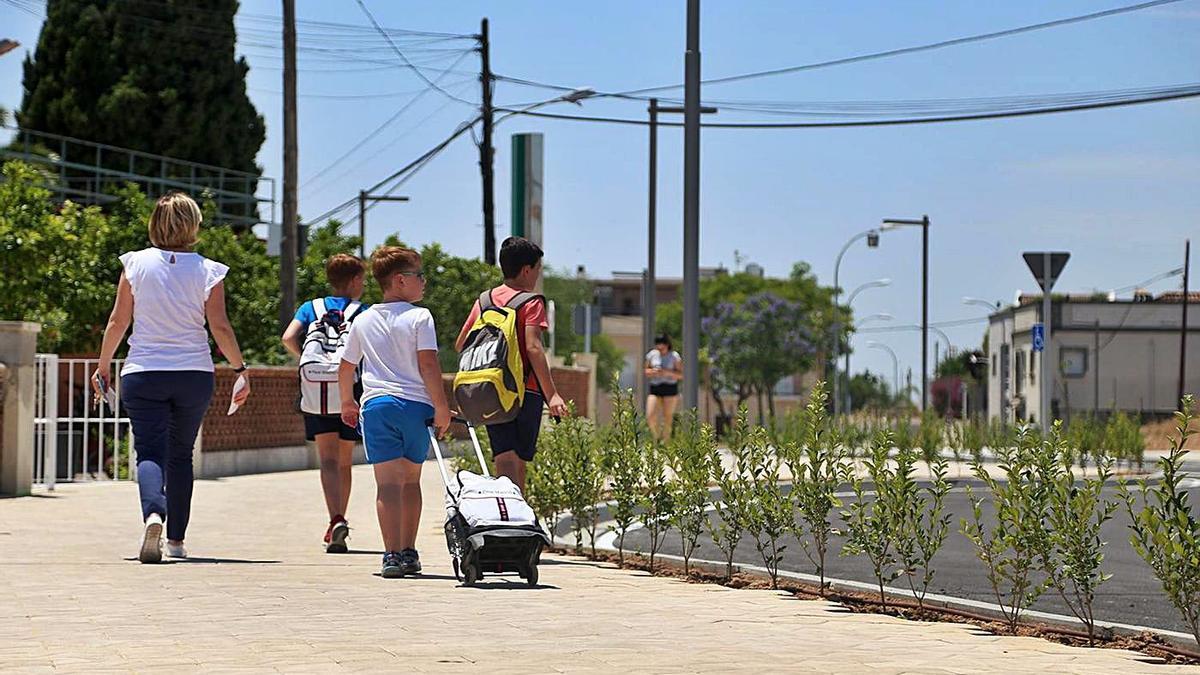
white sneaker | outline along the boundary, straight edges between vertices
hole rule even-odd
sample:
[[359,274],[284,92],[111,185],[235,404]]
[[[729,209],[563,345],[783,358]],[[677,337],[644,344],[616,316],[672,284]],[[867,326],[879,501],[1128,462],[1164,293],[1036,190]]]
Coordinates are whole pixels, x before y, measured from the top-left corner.
[[145,526],[141,541],[138,559],[143,563],[159,563],[162,559],[162,544],[163,522],[161,516],[153,512],[145,521]]
[[166,544],[166,553],[167,557],[181,559],[186,559],[188,556],[187,550],[182,543],[178,544],[174,544],[169,541]]

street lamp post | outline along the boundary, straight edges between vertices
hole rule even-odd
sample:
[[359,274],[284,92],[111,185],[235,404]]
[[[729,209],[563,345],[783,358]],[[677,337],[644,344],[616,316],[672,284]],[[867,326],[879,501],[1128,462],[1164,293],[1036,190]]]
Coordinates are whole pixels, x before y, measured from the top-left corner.
[[700,139],[701,60],[700,45],[700,0],[688,0],[686,14],[684,149],[683,258],[683,288],[684,406],[685,410],[698,408],[699,378],[699,338],[700,328],[699,303]]
[[831,341],[830,345],[832,370],[831,377],[833,384],[833,405],[834,415],[838,414],[840,407],[840,394],[839,377],[837,371],[837,364],[840,348],[840,341],[841,325],[838,319],[839,299],[841,293],[840,278],[840,265],[845,254],[854,243],[866,237],[869,248],[877,248],[879,239],[879,231],[891,228],[885,224],[883,228],[867,230],[856,234],[849,239],[840,250],[835,260],[834,273],[834,291],[833,314],[831,324]]
[[[683,114],[687,112],[684,107],[670,106],[658,106],[658,98],[651,98],[648,107],[649,121],[648,194],[647,247],[647,261],[646,272],[643,278],[643,349],[647,352],[654,347],[656,317],[656,222],[657,200],[657,130],[659,114]],[[641,401],[644,406],[648,391],[648,386],[644,376],[639,379],[641,383]],[[714,114],[718,112],[716,107],[703,106],[699,109],[701,114]]]
[[869,341],[866,345],[870,348],[878,349],[886,351],[891,357],[893,361],[893,396],[898,395],[899,387],[898,370],[899,372],[898,358],[894,350],[887,345],[877,341]]
[[[844,366],[843,371],[845,374],[847,384],[844,396],[844,411],[850,412],[852,405],[852,398],[850,390],[851,370],[850,362],[851,350],[847,349],[844,358]],[[859,321],[857,325],[861,327],[872,321],[891,321],[894,317],[888,313],[877,313],[866,317]]]
[[921,379],[922,395],[922,413],[926,409],[928,402],[928,264],[928,237],[930,221],[928,216],[924,215],[921,219],[884,219],[882,224],[897,226],[920,226],[922,230],[922,353],[922,375]]

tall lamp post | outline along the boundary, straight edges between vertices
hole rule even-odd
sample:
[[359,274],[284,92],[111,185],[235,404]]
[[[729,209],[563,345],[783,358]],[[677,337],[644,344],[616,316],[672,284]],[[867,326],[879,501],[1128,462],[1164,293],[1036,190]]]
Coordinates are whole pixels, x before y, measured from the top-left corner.
[[[853,290],[848,296],[846,306],[848,310],[852,307],[852,303],[859,294],[867,289],[887,287],[891,284],[891,280],[887,278],[883,278],[864,283]],[[849,400],[848,391],[842,392],[841,411],[844,413],[849,412]],[[848,390],[850,374],[849,369],[849,353],[847,350],[845,365],[845,370],[843,374],[846,379],[847,390]],[[835,383],[839,378],[835,367]]]
[[[847,384],[844,396],[845,401],[844,410],[849,413],[852,406],[852,399],[850,390],[851,370],[850,364],[851,350],[848,349],[844,355],[844,364],[843,371],[845,375]],[[891,321],[894,317],[889,313],[877,313],[865,317],[856,324],[859,328],[873,321]]]
[[845,254],[854,243],[865,238],[869,248],[878,248],[880,232],[893,228],[890,224],[880,228],[867,230],[856,234],[849,239],[840,250],[835,260],[834,273],[834,312],[831,323],[831,357],[832,369],[831,378],[833,382],[833,406],[835,416],[840,410],[840,389],[837,365],[840,347],[841,324],[838,318],[839,298],[841,293],[840,278],[840,265]]
[[683,334],[684,360],[683,405],[685,410],[699,408],[699,335],[700,331],[699,298],[700,151],[701,145],[700,113],[701,83],[700,20],[700,0],[687,0],[686,16],[684,151],[683,222]]
[[922,413],[928,405],[928,244],[928,237],[930,221],[928,215],[923,215],[921,219],[886,219],[882,221],[884,225],[901,226],[920,226],[922,230],[922,318],[921,322],[922,332],[922,375],[921,379],[922,395]]
[[898,373],[899,371],[898,358],[894,350],[887,345],[877,341],[869,341],[866,345],[870,348],[882,350],[886,351],[891,356],[893,363],[893,396],[897,396],[899,391],[899,382]]

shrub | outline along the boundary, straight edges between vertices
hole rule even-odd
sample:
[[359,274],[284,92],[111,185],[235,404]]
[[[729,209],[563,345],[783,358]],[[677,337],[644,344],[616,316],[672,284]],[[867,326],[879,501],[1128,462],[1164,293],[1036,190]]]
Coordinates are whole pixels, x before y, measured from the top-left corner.
[[1102,527],[1112,516],[1118,503],[1103,497],[1104,486],[1110,475],[1110,460],[1103,456],[1096,456],[1096,474],[1077,484],[1072,465],[1073,454],[1061,431],[1061,422],[1057,422],[1046,449],[1055,454],[1058,461],[1049,466],[1051,473],[1048,479],[1050,498],[1044,522],[1048,535],[1041,557],[1049,588],[1054,590],[1077,618],[1086,626],[1090,643],[1095,639],[1095,620],[1092,606],[1097,588],[1112,576],[1102,572],[1103,550]]
[[649,564],[653,574],[656,555],[661,546],[675,513],[675,493],[673,482],[668,475],[669,457],[666,448],[658,442],[651,442],[646,449],[642,470],[641,492],[638,503],[641,509],[640,518],[650,537]]
[[[897,576],[894,566],[896,561],[893,545],[894,520],[896,516],[888,507],[895,502],[886,494],[893,484],[894,473],[890,467],[889,454],[893,444],[892,432],[882,429],[875,437],[865,462],[867,473],[866,477],[855,475],[851,482],[855,500],[841,514],[845,522],[845,529],[841,533],[847,537],[841,553],[842,556],[856,555],[865,556],[871,565],[878,584],[881,604],[886,608],[886,595],[883,586]],[[874,483],[876,497],[873,501],[867,497],[867,485]],[[899,449],[902,454],[912,452],[912,445]]]
[[[1044,452],[1043,445],[1030,426],[1024,426],[1018,433],[1016,446],[996,449],[999,466],[1006,476],[1002,480],[991,476],[984,465],[978,462],[973,465],[973,473],[987,487],[990,498],[977,497],[969,485],[967,491],[972,508],[972,520],[961,519],[962,532],[974,544],[977,557],[984,563],[993,593],[1009,628],[1015,631],[1022,613],[1044,592],[1044,587],[1033,578],[1040,567],[1039,555],[1048,548],[1047,534],[1043,522],[1052,488],[1046,481],[1046,464],[1055,462],[1052,453]],[[989,528],[984,515],[985,500],[994,511],[994,521]]]
[[1187,452],[1184,448],[1192,432],[1191,424],[1195,417],[1195,399],[1189,395],[1182,400],[1182,409],[1176,416],[1177,421],[1176,434],[1171,441],[1170,453],[1157,461],[1163,477],[1156,485],[1150,485],[1145,479],[1139,480],[1140,508],[1132,492],[1122,483],[1122,495],[1131,520],[1131,542],[1135,551],[1150,566],[1171,602],[1178,610],[1200,645],[1200,522],[1192,512],[1183,482],[1187,475],[1182,469]]
[[915,444],[921,449],[921,457],[930,466],[940,454],[945,444],[945,435],[946,424],[943,418],[938,415],[936,411],[931,409],[925,411],[922,415]]
[[734,556],[750,520],[754,493],[750,463],[752,459],[745,442],[748,438],[748,425],[744,406],[739,412],[736,422],[730,434],[729,447],[733,460],[731,469],[726,469],[715,444],[709,447],[710,457],[709,465],[714,481],[721,492],[722,499],[714,504],[716,517],[705,520],[712,542],[723,554],[726,562],[725,579],[729,580],[732,576]]
[[648,433],[639,417],[632,390],[622,390],[614,386],[612,422],[602,435],[604,451],[602,460],[605,471],[610,481],[611,509],[613,524],[610,529],[617,534],[619,565],[624,565],[624,541],[627,533],[637,519],[637,507],[639,502],[643,459],[643,445],[648,437]]
[[564,506],[571,512],[576,552],[582,551],[584,531],[588,533],[593,557],[595,553],[595,530],[598,519],[598,504],[601,500],[605,477],[595,438],[595,430],[590,420],[575,416],[573,404],[568,415],[548,430],[551,442],[559,458],[558,463],[561,467],[559,493],[564,496]]
[[1103,446],[1117,461],[1124,460],[1131,466],[1135,460],[1140,469],[1144,463],[1144,442],[1141,435],[1139,418],[1122,412],[1118,412],[1111,416],[1103,434]]
[[710,425],[700,423],[695,409],[681,416],[675,434],[669,443],[670,455],[675,478],[672,484],[674,489],[674,507],[670,522],[680,535],[685,575],[690,571],[690,561],[708,519],[707,510],[709,502],[709,480],[713,473],[710,463],[716,457],[717,462],[715,435]]
[[792,528],[805,554],[814,566],[819,577],[821,594],[825,593],[825,563],[833,528],[831,514],[834,508],[841,508],[841,503],[835,495],[838,487],[851,472],[845,460],[845,446],[838,443],[830,429],[826,412],[827,395],[822,381],[812,391],[808,404],[803,412],[799,438],[784,447],[786,461],[794,480],[790,496],[800,519]]
[[780,483],[780,458],[770,445],[766,431],[761,428],[755,428],[749,432],[747,443],[752,480],[752,498],[747,514],[747,530],[754,538],[756,547],[769,574],[773,588],[778,588],[778,572],[786,547],[782,542],[783,536],[794,529],[794,519],[791,501]]
[[950,491],[950,482],[946,479],[947,461],[937,455],[928,466],[931,475],[929,484],[923,488],[919,487],[915,477],[916,453],[910,449],[898,453],[890,487],[879,491],[879,498],[889,502],[886,509],[892,516],[889,523],[900,575],[905,578],[919,606],[922,606],[935,573],[932,560],[944,543],[949,530],[950,516],[944,509],[945,495]]

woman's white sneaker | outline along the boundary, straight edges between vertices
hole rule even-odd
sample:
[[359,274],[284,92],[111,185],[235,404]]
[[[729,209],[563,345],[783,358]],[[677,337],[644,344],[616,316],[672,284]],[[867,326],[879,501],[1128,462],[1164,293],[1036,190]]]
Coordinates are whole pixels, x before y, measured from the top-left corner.
[[179,559],[186,559],[188,556],[187,550],[182,543],[175,544],[168,541],[166,544],[166,553],[167,557]]
[[159,563],[162,559],[162,543],[163,521],[160,515],[153,512],[145,521],[138,559],[143,563]]

